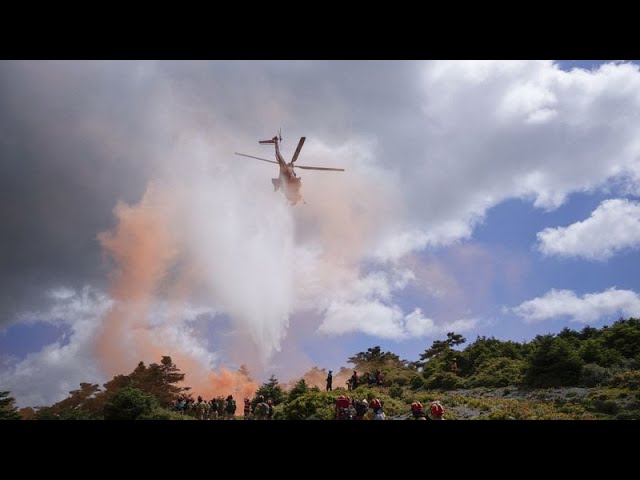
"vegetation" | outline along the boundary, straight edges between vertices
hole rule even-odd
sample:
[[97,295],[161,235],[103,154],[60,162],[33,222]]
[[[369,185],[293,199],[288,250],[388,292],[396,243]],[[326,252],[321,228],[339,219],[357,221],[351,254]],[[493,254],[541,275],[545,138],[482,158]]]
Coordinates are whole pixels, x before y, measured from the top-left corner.
[[9,396],[9,391],[0,391],[0,420],[16,420],[20,418],[17,409],[14,404],[15,404],[15,399]]
[[152,412],[157,410],[158,406],[158,400],[152,395],[148,394],[141,390],[133,387],[125,387],[120,389],[112,395],[105,405],[104,410],[104,420],[136,420],[142,417],[150,417]]
[[[424,404],[437,399],[444,403],[447,419],[640,419],[640,319],[630,318],[599,329],[586,327],[579,332],[566,328],[557,334],[538,335],[530,342],[521,343],[479,336],[464,348],[465,338],[454,332],[447,333],[446,339],[436,340],[414,361],[403,360],[397,355],[375,346],[348,358],[361,379],[381,371],[383,384],[362,384],[352,392],[334,384],[334,392],[326,392],[304,379],[297,380],[287,392],[273,375],[258,388],[251,404],[255,406],[260,395],[274,402],[274,419],[305,420],[335,418],[335,399],[342,394],[358,400],[382,400],[387,418],[409,418],[409,404],[417,399]],[[23,408],[18,412],[8,392],[0,392],[0,418],[89,420],[94,419],[178,419],[187,417],[172,410],[176,400],[190,389],[176,385],[186,378],[166,355],[159,364],[140,364],[128,375],[118,375],[104,385],[83,383],[65,399],[49,407]],[[217,411],[222,415],[224,399],[229,392],[220,392]],[[346,377],[349,370],[343,367],[338,374]],[[308,378],[318,378],[316,367]],[[250,378],[245,366],[239,372]]]
[[252,409],[258,404],[258,397],[262,395],[267,402],[270,398],[274,405],[278,405],[284,402],[286,395],[283,389],[280,385],[275,375],[272,375],[266,383],[262,384],[260,388],[256,392],[255,396],[251,403]]

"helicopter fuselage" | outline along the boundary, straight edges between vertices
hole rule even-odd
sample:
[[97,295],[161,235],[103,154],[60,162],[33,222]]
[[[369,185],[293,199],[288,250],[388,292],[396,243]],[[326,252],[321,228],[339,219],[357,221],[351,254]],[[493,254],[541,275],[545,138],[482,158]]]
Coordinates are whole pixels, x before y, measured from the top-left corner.
[[278,162],[280,171],[278,179],[271,179],[275,190],[281,189],[286,197],[292,205],[294,205],[303,198],[300,193],[301,183],[301,178],[296,175],[293,165],[286,163],[280,151],[279,147],[278,138],[274,136],[273,141],[275,145],[276,158]]

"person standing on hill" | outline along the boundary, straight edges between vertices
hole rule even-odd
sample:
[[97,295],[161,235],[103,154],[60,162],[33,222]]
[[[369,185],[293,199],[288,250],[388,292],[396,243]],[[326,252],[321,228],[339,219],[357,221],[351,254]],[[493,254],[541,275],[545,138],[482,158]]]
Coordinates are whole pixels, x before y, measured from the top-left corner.
[[329,370],[326,380],[326,391],[332,391],[332,370]]
[[458,367],[456,358],[453,358],[450,368],[451,372],[455,375],[457,375]]
[[351,380],[351,390],[355,390],[358,386],[359,381],[358,380],[357,371],[354,371],[352,376],[350,380]]
[[244,401],[244,410],[243,412],[244,416],[244,420],[248,420],[250,419],[251,411],[251,403],[249,398],[245,396]]
[[269,410],[269,405],[265,401],[264,396],[260,395],[258,398],[258,403],[254,410],[254,418],[257,420],[266,420],[268,416]]
[[235,418],[236,407],[236,403],[232,395],[229,395],[226,400],[225,407],[225,417],[229,420],[234,420]]

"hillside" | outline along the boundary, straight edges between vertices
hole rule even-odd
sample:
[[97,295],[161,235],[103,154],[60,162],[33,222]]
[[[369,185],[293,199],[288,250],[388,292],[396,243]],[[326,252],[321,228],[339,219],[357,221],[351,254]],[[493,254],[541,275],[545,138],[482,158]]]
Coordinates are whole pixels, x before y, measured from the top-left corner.
[[[333,391],[324,391],[328,371],[315,367],[297,381],[282,386],[274,375],[255,391],[247,408],[251,418],[259,403],[272,402],[270,418],[277,420],[335,419],[337,396],[344,395],[354,400],[382,400],[387,420],[410,418],[412,402],[418,401],[427,406],[436,399],[443,402],[448,420],[483,419],[581,419],[640,419],[640,319],[630,318],[599,329],[586,327],[579,332],[566,328],[557,334],[539,335],[529,342],[521,343],[480,336],[461,350],[467,339],[451,331],[446,339],[434,341],[417,360],[409,361],[375,346],[346,359],[352,368],[344,367],[332,377]],[[189,380],[166,355],[159,364],[139,364],[131,374],[117,376],[100,388],[98,384],[83,383],[68,398],[49,407],[23,408],[19,413],[23,419],[213,419],[232,417],[227,412],[229,397],[239,392],[218,392],[215,398],[202,399],[187,386]],[[17,413],[8,392],[2,392],[0,418],[10,418]],[[242,418],[244,414],[243,398],[238,398],[234,418]],[[241,374],[249,378],[247,368],[241,367]],[[371,409],[364,417],[371,418]]]

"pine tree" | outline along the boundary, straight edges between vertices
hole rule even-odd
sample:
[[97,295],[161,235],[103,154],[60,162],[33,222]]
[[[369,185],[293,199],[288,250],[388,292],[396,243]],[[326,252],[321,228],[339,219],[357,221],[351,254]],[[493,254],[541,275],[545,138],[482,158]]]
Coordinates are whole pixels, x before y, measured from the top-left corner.
[[0,391],[0,420],[19,420],[20,418],[17,409],[15,405],[15,400],[13,397],[9,397],[9,391]]

